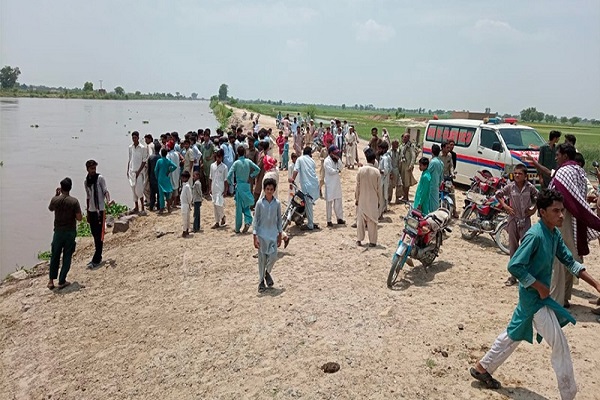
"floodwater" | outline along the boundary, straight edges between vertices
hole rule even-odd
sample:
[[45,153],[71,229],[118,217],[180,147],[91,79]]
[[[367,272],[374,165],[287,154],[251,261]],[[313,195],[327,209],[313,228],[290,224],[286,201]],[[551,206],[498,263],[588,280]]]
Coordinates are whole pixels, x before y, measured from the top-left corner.
[[133,202],[126,174],[128,158],[128,147],[131,142],[130,132],[139,130],[141,143],[144,134],[151,133],[156,138],[162,133],[169,131],[178,131],[181,138],[187,131],[210,127],[213,131],[217,124],[207,101],[116,101],[108,100],[1,98],[0,103],[0,204],[0,279],[12,272],[19,266],[29,267],[38,262],[37,252],[50,250],[53,227],[53,214],[48,209],[49,202],[61,180],[68,175],[73,181],[72,195],[78,199],[83,210],[85,210],[85,194],[83,183],[86,175],[85,162],[89,159],[94,159],[99,163],[97,171],[105,177],[111,198],[132,208]]

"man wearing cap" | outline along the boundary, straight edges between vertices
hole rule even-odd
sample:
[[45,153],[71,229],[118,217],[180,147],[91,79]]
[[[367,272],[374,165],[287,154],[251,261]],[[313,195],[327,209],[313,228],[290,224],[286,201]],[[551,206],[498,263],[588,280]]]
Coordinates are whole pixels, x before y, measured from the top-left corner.
[[[144,186],[145,176],[144,171],[148,157],[147,149],[139,143],[139,133],[135,130],[131,135],[132,139],[132,143],[129,147],[129,154],[127,174],[132,191],[135,205],[133,211],[136,212],[140,211],[144,214]],[[138,209],[138,200],[140,205]]]
[[[58,276],[58,288],[61,289],[71,283],[65,280],[70,268],[72,256],[75,250],[76,244],[75,240],[77,232],[77,221],[82,221],[82,215],[80,205],[77,199],[69,195],[72,187],[72,180],[67,177],[60,182],[60,187],[56,189],[55,195],[51,200],[48,209],[55,213],[54,224],[54,232],[51,247],[51,254],[49,274],[49,280],[47,287],[51,290],[55,288],[54,281]],[[61,252],[63,256],[62,267],[59,274],[59,267]]]
[[105,203],[110,203],[110,195],[108,191],[104,177],[96,172],[98,163],[94,160],[89,160],[86,162],[87,176],[84,184],[84,188],[86,192],[86,210],[87,222],[89,223],[91,232],[94,239],[95,251],[91,261],[87,265],[88,268],[97,268],[100,264],[102,260],[103,242],[105,230]]
[[325,190],[326,210],[327,226],[332,228],[332,207],[335,212],[337,220],[337,224],[343,225],[345,222],[343,218],[342,195],[342,189],[340,175],[341,171],[343,168],[343,164],[340,158],[340,149],[336,146],[330,146],[328,149],[328,157],[324,160],[325,178],[324,176]]

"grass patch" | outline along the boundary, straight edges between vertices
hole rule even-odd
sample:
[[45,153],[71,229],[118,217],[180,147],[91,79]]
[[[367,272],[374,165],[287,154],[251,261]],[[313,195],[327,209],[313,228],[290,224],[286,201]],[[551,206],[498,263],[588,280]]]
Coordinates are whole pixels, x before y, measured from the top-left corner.
[[220,129],[226,130],[229,124],[228,122],[233,113],[232,109],[228,107],[223,103],[219,102],[217,98],[213,97],[210,102],[210,107],[212,110],[215,117],[220,125]]
[[548,140],[548,135],[551,130],[557,130],[562,132],[561,143],[565,134],[574,134],[577,140],[576,145],[579,152],[581,152],[586,162],[586,170],[590,169],[592,161],[600,161],[600,126],[588,125],[583,124],[571,126],[572,125],[552,124],[523,123],[536,129],[545,140]]
[[39,252],[38,253],[37,258],[42,261],[49,261],[51,257],[51,251],[41,251]]
[[436,366],[436,362],[432,359],[427,359],[425,363],[425,364],[428,368],[432,369]]

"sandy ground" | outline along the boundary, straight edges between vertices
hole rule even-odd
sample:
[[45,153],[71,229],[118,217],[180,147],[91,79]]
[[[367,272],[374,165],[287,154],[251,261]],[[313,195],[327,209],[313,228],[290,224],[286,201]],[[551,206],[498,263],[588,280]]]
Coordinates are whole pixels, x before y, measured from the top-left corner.
[[[508,322],[517,299],[517,289],[504,287],[508,257],[501,254],[489,238],[481,237],[469,242],[461,239],[457,226],[444,243],[440,257],[426,272],[419,262],[406,269],[404,280],[392,291],[385,284],[406,208],[395,204],[380,227],[378,248],[356,247],[356,230],[349,227],[355,215],[353,196],[356,170],[343,171],[345,227],[325,228],[325,202],[320,199],[315,208],[316,220],[324,229],[308,234],[292,228],[293,239],[288,248],[282,251],[274,269],[275,288],[264,295],[257,295],[257,264],[250,234],[236,235],[232,229],[234,202],[227,198],[228,229],[212,230],[212,205],[207,200],[202,207],[202,232],[188,239],[179,238],[180,212],[167,216],[150,215],[138,218],[126,234],[107,234],[103,267],[92,272],[84,268],[94,250],[90,238],[80,239],[69,279],[76,283],[68,290],[53,293],[46,288],[46,275],[0,285],[0,399],[234,399],[295,398],[318,399],[558,399],[549,346],[524,343],[495,375],[505,386],[499,391],[487,391],[471,379],[467,368],[486,351]],[[590,311],[591,289],[583,282],[575,287],[572,310],[579,323],[564,328],[570,344],[581,399],[597,399],[600,391],[600,325]],[[592,274],[600,276],[598,242],[594,242],[586,261]],[[342,366],[338,373],[324,374],[319,368],[330,360]],[[272,125],[272,119],[261,117],[262,126]],[[157,231],[176,232],[156,238]]]

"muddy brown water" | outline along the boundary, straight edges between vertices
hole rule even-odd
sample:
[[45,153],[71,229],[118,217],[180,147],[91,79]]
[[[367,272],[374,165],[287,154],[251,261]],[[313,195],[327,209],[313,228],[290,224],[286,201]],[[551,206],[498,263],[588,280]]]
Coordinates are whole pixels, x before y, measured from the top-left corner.
[[217,124],[207,101],[111,101],[107,100],[2,98],[0,102],[0,202],[0,279],[21,266],[29,267],[38,262],[37,257],[38,252],[50,249],[53,226],[53,213],[47,210],[49,202],[61,180],[68,175],[73,181],[72,195],[80,201],[81,207],[85,210],[85,195],[83,184],[86,174],[85,161],[93,157],[98,163],[98,172],[104,175],[112,198],[131,207],[133,202],[126,176],[129,145],[131,141],[129,132],[136,130],[142,135],[152,133],[154,137],[168,131],[177,131],[181,135],[190,130],[209,127],[214,130]]

